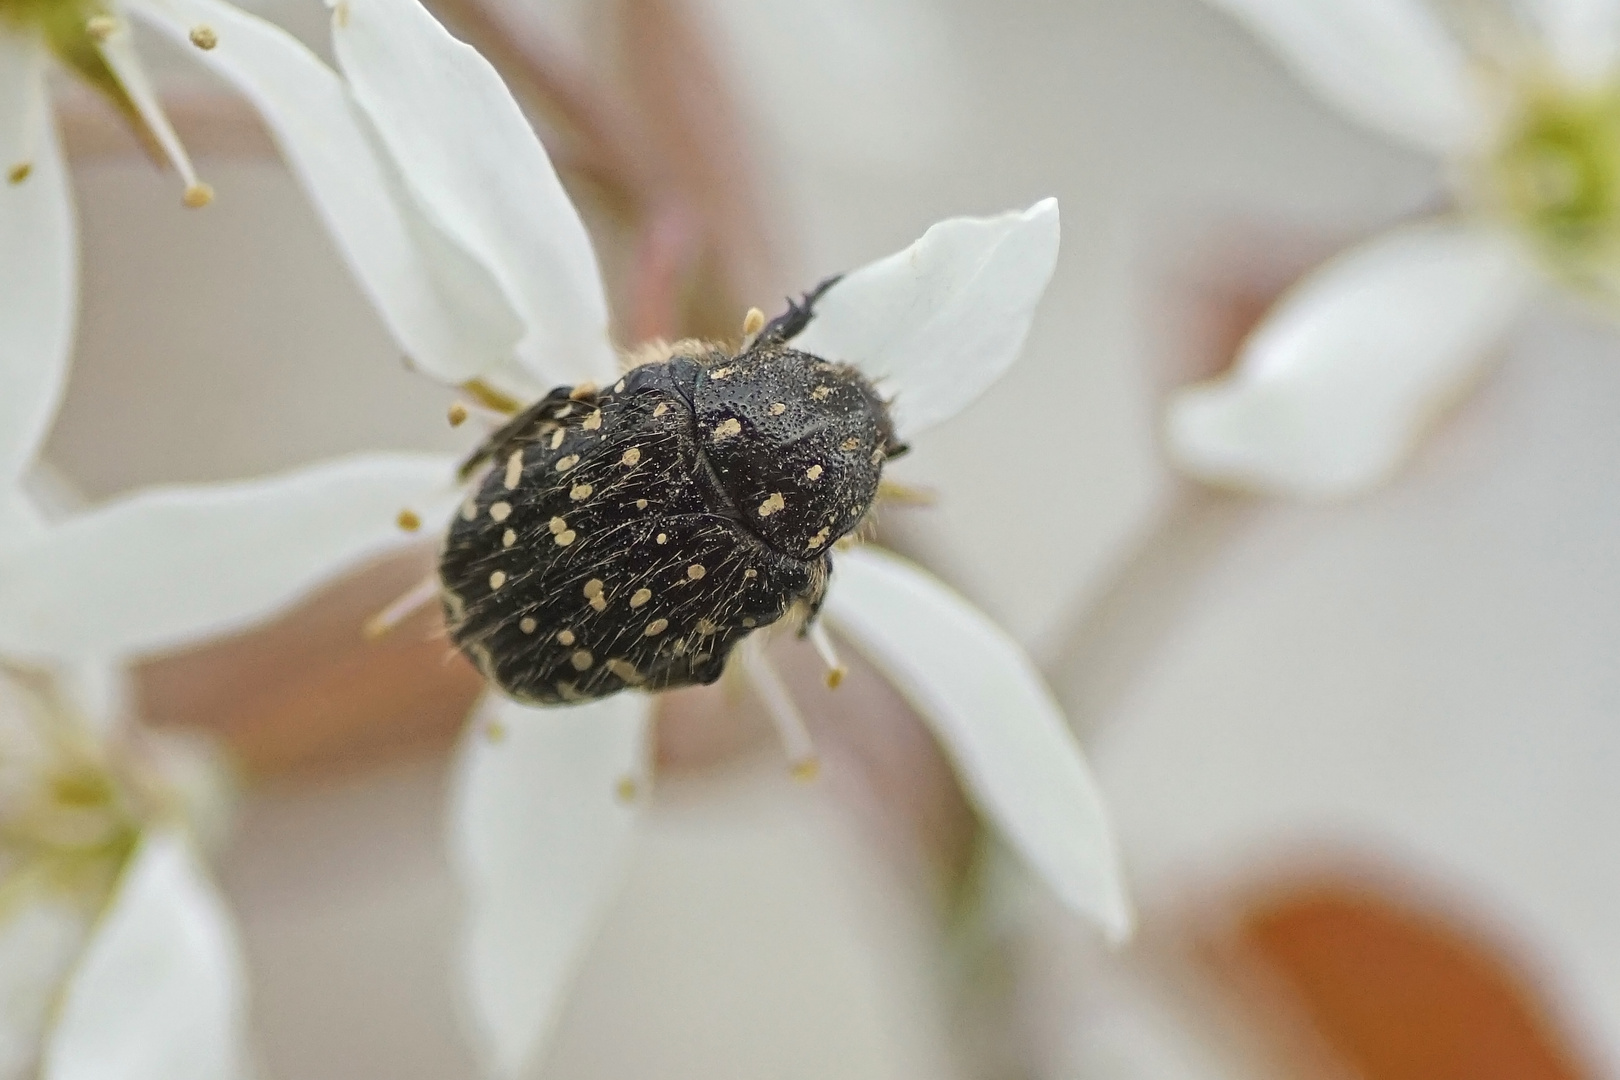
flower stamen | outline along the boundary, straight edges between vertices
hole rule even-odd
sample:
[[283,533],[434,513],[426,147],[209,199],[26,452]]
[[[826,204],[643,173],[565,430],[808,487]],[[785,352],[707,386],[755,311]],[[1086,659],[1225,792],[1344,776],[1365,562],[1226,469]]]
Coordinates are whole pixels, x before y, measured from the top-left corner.
[[104,43],[119,27],[118,20],[113,16],[105,14],[98,14],[89,18],[86,23],[86,32],[97,44]]
[[757,307],[749,309],[745,315],[742,327],[743,342],[741,349],[745,350],[752,345],[757,336],[766,324],[766,317],[763,311]]
[[776,728],[790,763],[790,773],[797,780],[808,783],[819,774],[820,763],[803,716],[776,670],[758,647],[749,643],[740,650],[741,667]]
[[111,16],[99,15],[91,18],[86,26],[99,52],[143,122],[151,132],[166,157],[185,183],[183,202],[187,207],[198,208],[206,205],[213,200],[213,188],[199,180],[189,156],[162,107],[157,95],[135,50],[128,27]]
[[833,646],[830,636],[820,622],[815,622],[808,627],[806,634],[826,667],[825,683],[829,689],[837,689],[847,674],[847,669],[841,662]]
[[376,641],[390,633],[415,613],[432,603],[439,596],[440,584],[437,575],[430,575],[368,620],[363,629],[363,635],[367,640]]

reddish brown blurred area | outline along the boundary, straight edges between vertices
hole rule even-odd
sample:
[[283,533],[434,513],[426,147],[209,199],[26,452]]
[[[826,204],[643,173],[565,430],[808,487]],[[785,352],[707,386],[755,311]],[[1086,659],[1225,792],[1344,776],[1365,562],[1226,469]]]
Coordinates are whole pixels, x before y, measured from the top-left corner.
[[445,641],[437,610],[423,611],[377,642],[363,639],[362,628],[367,619],[428,574],[432,559],[425,549],[398,556],[322,590],[263,628],[141,665],[137,681],[141,714],[156,724],[205,728],[222,737],[251,776],[345,771],[386,759],[442,751],[455,736],[483,685],[482,677]]
[[1250,892],[1225,930],[1204,940],[1219,981],[1237,992],[1244,1013],[1290,1047],[1310,1046],[1317,1065],[1287,1070],[1292,1075],[1320,1075],[1321,1060],[1332,1060],[1335,1072],[1368,1080],[1595,1080],[1598,1074],[1583,1061],[1537,979],[1498,943],[1457,913],[1417,901],[1408,891],[1354,874],[1327,874]]

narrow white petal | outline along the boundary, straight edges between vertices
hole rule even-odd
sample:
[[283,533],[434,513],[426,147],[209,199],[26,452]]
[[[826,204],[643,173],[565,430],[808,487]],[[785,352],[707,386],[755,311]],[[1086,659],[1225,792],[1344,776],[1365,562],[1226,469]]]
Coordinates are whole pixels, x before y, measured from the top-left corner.
[[[426,372],[446,382],[459,383],[508,360],[523,330],[520,320],[502,298],[494,279],[464,250],[432,225],[401,186],[394,165],[373,139],[340,78],[303,45],[282,30],[219,0],[135,0],[129,7],[235,86],[258,110],[356,276],[408,357]],[[202,25],[214,31],[219,44],[204,52],[188,44],[191,30]]]
[[1384,480],[1401,462],[1428,421],[1484,367],[1493,344],[1522,309],[1536,282],[1535,270],[1510,235],[1471,226],[1434,222],[1392,231],[1346,253],[1315,271],[1281,301],[1244,345],[1233,374],[1182,390],[1171,400],[1167,420],[1168,451],[1181,468],[1209,481],[1311,497],[1346,495]]
[[451,805],[451,848],[467,904],[461,960],[469,1019],[485,1058],[497,1077],[513,1077],[532,1062],[544,1041],[572,972],[618,882],[645,791],[627,801],[624,781],[645,787],[649,700],[638,694],[625,694],[573,708],[533,709],[494,697],[466,734],[456,763]]
[[885,672],[933,729],[972,798],[1068,906],[1097,920],[1113,939],[1128,936],[1133,922],[1106,808],[1080,748],[1053,698],[1023,650],[970,604],[917,567],[875,549],[858,548],[839,555],[823,614]]
[[[76,316],[77,241],[72,203],[57,137],[48,108],[45,86],[46,57],[36,42],[0,29],[0,204],[0,387],[0,493],[0,499],[10,499],[10,489],[25,473],[53,419],[66,378]],[[1,507],[0,516],[13,516]]]
[[46,1051],[42,1080],[232,1080],[245,1075],[245,972],[232,921],[217,890],[183,834],[161,831],[143,837],[70,982]]
[[1307,85],[1356,120],[1419,148],[1441,153],[1471,144],[1481,136],[1482,113],[1473,99],[1464,51],[1422,0],[1208,0],[1231,14],[1269,44]]
[[338,0],[333,32],[336,54],[354,94],[398,162],[407,183],[438,222],[491,269],[527,326],[518,357],[541,381],[613,380],[617,369],[609,338],[607,306],[596,258],[583,225],[535,134],[497,73],[476,51],[452,37],[416,0]]
[[856,364],[894,400],[894,418],[901,437],[907,439],[958,412],[999,378],[1015,362],[1056,264],[1060,233],[1057,200],[1048,198],[1023,211],[986,218],[954,218],[936,224],[908,248],[849,273],[821,299],[816,316],[794,345],[822,357]]
[[1539,24],[1548,46],[1563,73],[1586,86],[1601,84],[1612,79],[1614,66],[1620,57],[1620,0],[1523,0]]
[[43,539],[0,553],[0,653],[16,657],[117,656],[154,651],[237,630],[279,611],[322,582],[405,539],[395,523],[400,509],[410,506],[429,522],[450,510],[452,461],[437,455],[358,455],[251,482],[154,488],[139,492],[59,523]]
[[17,902],[0,905],[0,1080],[23,1080],[34,1077],[52,1006],[80,954],[92,919],[82,907],[66,899],[42,895],[17,898]]

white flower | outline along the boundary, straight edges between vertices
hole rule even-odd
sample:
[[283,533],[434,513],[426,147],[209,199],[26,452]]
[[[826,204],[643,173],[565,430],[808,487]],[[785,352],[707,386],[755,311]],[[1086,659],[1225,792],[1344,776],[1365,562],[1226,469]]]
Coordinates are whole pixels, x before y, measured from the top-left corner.
[[[448,383],[476,378],[514,394],[535,395],[562,381],[612,382],[619,374],[594,250],[548,159],[498,76],[476,52],[451,38],[414,0],[349,0],[334,8],[335,54],[382,152],[366,169],[391,181],[369,193],[380,203],[392,191],[400,219],[421,222],[412,257],[483,302],[438,336],[424,333],[415,307],[424,278],[399,272],[386,235],[350,254],[356,270],[419,367]],[[51,540],[0,556],[0,651],[86,646],[122,655],[237,626],[246,613],[261,614],[382,545],[395,506],[410,505],[427,521],[447,520],[449,462],[396,456],[332,463],[276,482],[141,494],[61,524]],[[453,813],[455,853],[470,903],[465,970],[474,1021],[492,1068],[509,1075],[533,1057],[604,899],[612,890],[642,802],[622,795],[643,777],[651,698],[630,693],[569,709],[536,709],[492,699],[485,718],[505,735],[491,742],[476,725],[461,751]],[[1026,656],[985,618],[926,574],[890,556],[861,549],[839,554],[823,616],[899,687],[933,728],[977,803],[1071,908],[1093,915],[1117,938],[1131,921],[1101,801],[1071,733]],[[1056,261],[1058,213],[1050,199],[1018,214],[943,222],[906,250],[851,273],[825,296],[798,348],[857,365],[890,396],[902,439],[955,413],[991,384],[1015,359]],[[792,709],[769,667],[750,650],[744,664],[790,726]],[[466,344],[504,340],[506,360]],[[435,509],[421,502],[434,489],[446,505]]]
[[1295,287],[1249,338],[1229,376],[1181,391],[1169,407],[1167,435],[1171,454],[1184,469],[1211,481],[1320,497],[1351,493],[1381,481],[1397,468],[1428,421],[1483,369],[1492,345],[1545,283],[1559,283],[1612,307],[1620,303],[1620,3],[1615,0],[1527,0],[1522,4],[1449,5],[1418,0],[1211,0],[1255,30],[1317,91],[1361,122],[1443,160],[1456,202],[1454,212],[1380,236],[1328,263]]
[[[461,750],[453,812],[455,851],[470,907],[465,964],[473,1015],[493,1069],[511,1076],[534,1056],[569,972],[614,884],[640,805],[621,796],[646,771],[645,744],[652,703],[645,695],[623,695],[570,709],[536,709],[495,698],[485,713],[502,737],[489,740],[475,727]],[[352,0],[337,7],[334,35],[338,63],[409,188],[428,212],[490,271],[525,326],[515,366],[502,374],[539,390],[566,379],[611,383],[619,372],[606,332],[606,301],[587,236],[541,148],[496,74],[476,52],[452,39],[415,0]],[[1130,922],[1099,798],[1063,717],[1022,653],[973,609],[917,569],[877,552],[858,550],[839,554],[823,615],[903,690],[953,757],[968,791],[1071,907],[1091,914],[1118,936]],[[1048,200],[1021,214],[938,224],[911,248],[854,272],[827,293],[796,348],[857,365],[894,399],[898,434],[903,440],[958,411],[1014,361],[1056,260],[1057,206]],[[790,713],[777,681],[756,652],[741,657],[765,700]],[[465,377],[440,363],[440,377]]]

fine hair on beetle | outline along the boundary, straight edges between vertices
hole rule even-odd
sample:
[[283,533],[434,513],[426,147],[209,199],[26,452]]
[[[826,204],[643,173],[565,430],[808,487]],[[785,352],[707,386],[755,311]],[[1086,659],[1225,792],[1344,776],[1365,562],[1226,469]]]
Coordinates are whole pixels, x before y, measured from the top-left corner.
[[752,312],[740,349],[689,341],[638,350],[635,363],[611,388],[559,387],[513,417],[486,440],[461,468],[470,490],[449,528],[439,562],[440,592],[450,638],[495,685],[520,702],[545,705],[594,700],[628,688],[659,690],[717,681],[733,648],[750,634],[795,612],[804,633],[816,617],[832,570],[831,546],[860,525],[875,501],[884,464],[906,450],[895,436],[888,405],[858,369],[791,348],[833,277],[768,323]]

